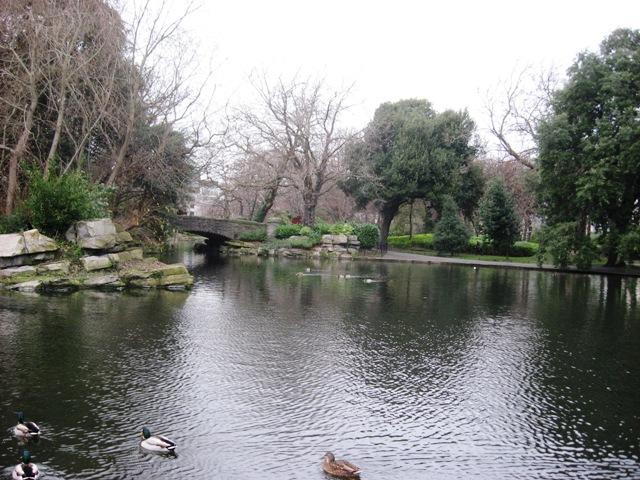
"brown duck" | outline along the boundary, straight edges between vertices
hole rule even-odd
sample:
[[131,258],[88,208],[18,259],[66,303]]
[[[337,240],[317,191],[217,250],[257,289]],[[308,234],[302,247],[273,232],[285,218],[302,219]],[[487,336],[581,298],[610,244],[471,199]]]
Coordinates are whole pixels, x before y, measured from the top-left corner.
[[323,466],[323,470],[330,475],[341,478],[360,478],[361,469],[345,460],[336,460],[332,452],[327,452],[324,457]]

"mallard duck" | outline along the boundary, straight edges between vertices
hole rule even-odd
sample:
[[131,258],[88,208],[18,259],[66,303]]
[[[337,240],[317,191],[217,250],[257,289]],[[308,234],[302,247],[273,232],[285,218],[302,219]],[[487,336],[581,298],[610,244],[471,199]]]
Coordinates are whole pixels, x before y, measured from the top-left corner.
[[22,454],[22,463],[16,465],[13,471],[12,476],[13,480],[34,480],[38,478],[40,474],[38,468],[35,464],[31,463],[31,455],[28,450],[24,450]]
[[39,436],[40,432],[40,428],[33,422],[29,421],[25,421],[23,412],[16,412],[18,423],[14,428],[13,431],[14,436],[21,438],[30,438]]
[[327,474],[341,478],[359,478],[361,472],[360,468],[345,460],[336,460],[334,454],[328,451],[324,456],[323,469]]
[[155,452],[170,453],[174,451],[176,447],[176,443],[169,439],[161,435],[152,435],[148,428],[144,427],[142,430],[142,435],[143,439],[140,443],[140,445],[143,449]]

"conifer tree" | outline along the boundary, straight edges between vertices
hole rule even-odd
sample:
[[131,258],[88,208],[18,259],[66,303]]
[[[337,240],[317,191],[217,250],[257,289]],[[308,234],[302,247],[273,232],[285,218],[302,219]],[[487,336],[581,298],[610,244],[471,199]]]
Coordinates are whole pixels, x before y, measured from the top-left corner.
[[443,206],[441,218],[436,226],[434,236],[434,246],[438,252],[442,253],[447,252],[451,254],[462,251],[467,247],[470,235],[468,230],[460,216],[458,208],[452,197],[446,196],[443,202]]
[[518,241],[519,231],[519,222],[516,213],[514,201],[506,190],[502,181],[494,181],[490,186],[485,195],[480,207],[480,216],[482,224],[482,231],[489,239],[496,253],[507,255],[515,241]]

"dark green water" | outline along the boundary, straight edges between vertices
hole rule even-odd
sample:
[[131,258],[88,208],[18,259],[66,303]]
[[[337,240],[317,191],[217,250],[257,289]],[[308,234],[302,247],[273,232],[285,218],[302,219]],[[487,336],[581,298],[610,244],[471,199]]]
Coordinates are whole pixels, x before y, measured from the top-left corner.
[[[599,479],[640,478],[640,289],[635,279],[447,266],[358,263],[313,264],[251,259],[218,262],[190,253],[183,259],[193,267],[197,282],[192,292],[92,293],[47,297],[18,294],[0,296],[0,420],[7,430],[0,443],[0,474],[7,479],[22,447],[8,434],[19,409],[43,428],[43,439],[29,447],[47,479],[326,479],[319,466],[327,449],[362,466],[365,479]],[[143,425],[173,438],[179,445],[176,458],[143,453],[138,448],[138,433]],[[385,283],[365,283],[362,278],[338,278],[344,274],[386,278]],[[308,267],[322,271],[323,275],[301,277],[294,275]]]

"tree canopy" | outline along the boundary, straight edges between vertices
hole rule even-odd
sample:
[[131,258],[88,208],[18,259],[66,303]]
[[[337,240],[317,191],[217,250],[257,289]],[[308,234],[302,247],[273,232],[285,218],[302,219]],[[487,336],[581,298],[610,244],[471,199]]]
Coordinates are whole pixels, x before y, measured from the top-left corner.
[[436,199],[450,192],[458,177],[466,172],[476,150],[472,143],[472,138],[475,127],[467,112],[444,111],[438,114],[427,100],[410,99],[392,103],[384,103],[376,111],[373,119],[366,128],[363,137],[349,145],[346,155],[348,173],[341,185],[344,191],[352,195],[361,207],[373,202],[380,214],[381,247],[385,247],[390,223],[402,204],[414,198]]
[[640,191],[640,30],[619,29],[615,31],[603,41],[599,53],[582,53],[569,71],[569,79],[565,87],[556,93],[553,103],[553,114],[541,126],[539,132],[541,189],[544,212],[550,225],[565,222],[576,222],[575,236],[582,237],[589,234],[590,224],[601,234],[600,238],[610,265],[617,263],[619,237],[638,224]]

